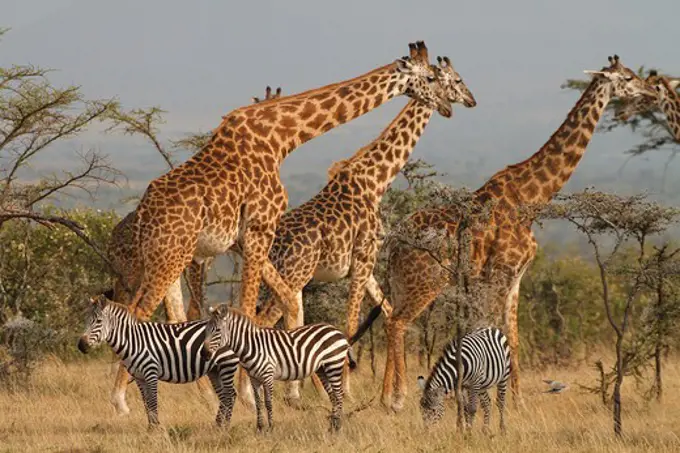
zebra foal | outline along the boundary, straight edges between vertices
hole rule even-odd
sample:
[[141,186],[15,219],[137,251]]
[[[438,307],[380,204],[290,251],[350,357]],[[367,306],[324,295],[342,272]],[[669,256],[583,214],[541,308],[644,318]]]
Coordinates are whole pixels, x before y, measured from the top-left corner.
[[144,403],[150,427],[159,425],[157,394],[158,381],[177,383],[185,383],[195,381],[207,374],[220,401],[216,421],[217,425],[229,424],[233,408],[235,396],[233,380],[239,360],[229,349],[223,348],[207,360],[202,353],[205,327],[208,321],[204,320],[173,324],[149,322],[139,322],[125,305],[112,302],[102,295],[90,300],[91,305],[84,332],[78,342],[78,349],[84,353],[103,342],[108,343],[123,363],[139,387]]
[[[499,410],[501,431],[505,433],[504,413],[506,389],[511,367],[510,353],[506,336],[498,328],[483,328],[474,331],[463,337],[461,349],[462,373],[461,388],[467,391],[467,401],[465,407],[465,415],[468,426],[473,423],[477,407],[477,398],[479,397],[484,413],[485,430],[489,428],[491,400],[487,391],[495,385],[497,389],[497,403]],[[444,398],[447,393],[455,391],[457,379],[456,354],[457,345],[454,339],[445,347],[442,355],[431,372],[427,380],[422,376],[418,376],[418,383],[423,391],[420,406],[424,422],[428,424],[438,421],[444,414]]]
[[320,379],[332,403],[331,430],[340,430],[343,405],[343,371],[345,360],[349,360],[350,370],[356,367],[350,344],[345,335],[339,329],[327,324],[318,324],[303,326],[289,331],[270,328],[258,327],[246,316],[223,305],[211,310],[211,317],[205,329],[205,341],[203,353],[209,356],[218,348],[225,347],[233,351],[237,356],[241,364],[249,374],[254,393],[257,413],[257,430],[262,431],[264,423],[259,389],[264,386],[264,399],[267,412],[269,429],[273,427],[272,395],[274,380],[289,381],[301,380],[315,373]]

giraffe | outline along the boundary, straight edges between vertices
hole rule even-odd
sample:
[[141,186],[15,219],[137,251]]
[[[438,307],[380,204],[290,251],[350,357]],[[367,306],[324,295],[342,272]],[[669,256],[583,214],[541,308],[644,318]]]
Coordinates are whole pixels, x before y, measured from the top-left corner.
[[665,76],[659,75],[657,71],[652,70],[644,81],[656,91],[657,96],[651,100],[647,98],[642,98],[623,104],[620,110],[616,114],[617,118],[625,121],[634,115],[642,114],[659,108],[666,117],[667,127],[669,132],[673,137],[675,141],[680,142],[680,96],[676,90],[680,83],[680,79],[671,79]]
[[[519,398],[518,345],[517,313],[520,281],[535,256],[537,245],[530,227],[533,220],[518,216],[517,208],[523,204],[548,202],[565,184],[577,166],[593,134],[596,125],[610,99],[616,97],[625,100],[641,96],[653,96],[653,91],[629,69],[620,63],[618,56],[609,57],[610,65],[598,71],[585,71],[594,75],[590,83],[558,129],[538,151],[526,160],[509,166],[493,175],[473,196],[481,203],[495,200],[489,223],[483,231],[474,232],[471,255],[477,276],[491,262],[493,275],[500,275],[502,288],[493,301],[503,320],[511,351],[512,370],[511,382],[515,395]],[[402,410],[406,394],[404,348],[405,329],[427,308],[450,282],[440,267],[427,252],[396,243],[390,249],[388,263],[388,277],[393,313],[385,322],[388,345],[381,400],[383,405],[395,411]],[[412,231],[434,231],[442,237],[456,235],[459,218],[455,207],[418,210],[405,219]],[[369,323],[379,315],[379,311],[359,327],[359,332],[365,331]]]
[[[130,295],[127,290],[138,285],[141,272],[139,261],[132,259],[133,224],[137,210],[133,210],[114,226],[107,248],[107,254],[110,260],[126,281],[118,279],[114,284],[113,292],[110,299],[116,302],[126,304],[130,304]],[[202,291],[204,268],[209,267],[212,257],[199,264],[193,259],[187,268],[190,297],[189,307],[185,315],[180,276],[170,285],[163,299],[167,322],[176,323],[200,319],[202,315]],[[119,367],[118,376],[110,397],[111,402],[119,414],[124,415],[129,413],[129,408],[125,400],[126,391],[130,376],[124,368]],[[198,383],[202,396],[210,400],[208,395],[212,394],[211,385],[207,379],[201,378]],[[266,86],[264,101],[281,97],[281,87],[277,88],[276,93],[272,93],[271,87]],[[259,97],[252,97],[253,103],[258,103],[262,101]]]
[[[279,97],[236,109],[223,117],[208,144],[184,163],[151,182],[137,207],[132,226],[131,259],[139,263],[140,279],[130,305],[137,318],[148,319],[166,294],[167,290],[192,260],[200,264],[206,259],[225,253],[237,243],[243,257],[240,309],[249,317],[253,318],[261,279],[265,281],[278,299],[283,300],[290,326],[296,323],[297,307],[295,296],[267,258],[278,221],[287,206],[287,195],[281,183],[279,169],[282,162],[291,152],[303,144],[376,108],[396,96],[404,94],[438,110],[444,116],[451,117],[451,104],[438,87],[435,70],[427,60],[427,49],[423,41],[409,45],[410,54],[355,78],[291,96]],[[240,396],[250,395],[242,372]]]
[[[313,199],[283,214],[268,258],[297,297],[297,325],[285,325],[289,329],[303,325],[302,289],[312,280],[334,282],[351,275],[350,293],[347,303],[347,333],[349,337],[356,331],[361,303],[367,291],[375,305],[388,309],[389,302],[383,303],[384,296],[373,274],[373,270],[381,242],[381,224],[378,210],[382,196],[406,162],[433,114],[433,109],[413,98],[374,141],[358,150],[351,158],[337,162],[328,170],[329,182]],[[474,97],[453,67],[448,57],[439,57],[438,78],[450,101],[472,107],[476,105]],[[278,321],[282,314],[281,306],[270,296],[263,302],[261,312],[256,318],[257,324],[271,326]],[[299,402],[299,381],[288,383],[286,400],[294,405]],[[345,392],[349,390],[349,380],[345,379]]]

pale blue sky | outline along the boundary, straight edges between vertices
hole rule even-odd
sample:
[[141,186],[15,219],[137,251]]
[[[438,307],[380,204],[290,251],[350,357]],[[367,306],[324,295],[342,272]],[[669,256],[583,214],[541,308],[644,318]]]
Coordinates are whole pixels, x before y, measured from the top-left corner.
[[[677,47],[680,4],[677,0],[573,0],[565,3],[543,0],[450,1],[346,0],[340,3],[315,0],[256,1],[100,0],[0,0],[0,25],[13,28],[0,44],[0,64],[32,63],[60,69],[52,76],[55,83],[78,83],[89,98],[117,97],[127,108],[158,105],[169,111],[164,132],[170,138],[195,130],[209,130],[218,124],[223,114],[261,94],[266,84],[281,86],[287,94],[353,77],[406,54],[408,42],[424,38],[432,56],[448,54],[479,102],[473,110],[458,108],[452,120],[435,117],[414,153],[436,163],[471,186],[479,186],[494,170],[532,154],[552,133],[578,98],[576,93],[559,89],[565,78],[583,77],[582,70],[603,67],[609,54],[618,53],[626,66],[653,65],[680,75]],[[347,156],[376,136],[405,101],[400,99],[303,147],[285,163],[284,173],[323,172],[332,161]],[[611,177],[625,158],[622,151],[633,144],[633,137],[625,132],[596,136],[577,172]],[[123,166],[130,165],[130,157],[149,163],[149,179],[164,169],[149,149],[130,139],[97,136],[89,140]],[[661,167],[658,160],[638,160],[632,170]],[[466,166],[480,162],[485,171],[474,174],[465,171]]]

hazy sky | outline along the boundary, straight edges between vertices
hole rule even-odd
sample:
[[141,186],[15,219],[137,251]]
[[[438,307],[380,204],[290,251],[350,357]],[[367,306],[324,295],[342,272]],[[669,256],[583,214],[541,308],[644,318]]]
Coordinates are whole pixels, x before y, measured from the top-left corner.
[[[117,97],[127,108],[159,105],[170,112],[164,132],[168,137],[215,127],[223,114],[263,93],[265,85],[282,86],[285,93],[293,93],[356,76],[407,54],[407,42],[425,39],[432,57],[448,54],[479,102],[475,109],[458,108],[450,121],[436,115],[416,150],[415,156],[447,164],[449,170],[479,156],[497,169],[531,154],[550,136],[579,96],[574,92],[559,89],[565,78],[583,77],[583,69],[597,69],[606,64],[608,54],[619,53],[623,63],[634,68],[646,63],[680,75],[677,46],[680,3],[676,0],[571,0],[567,2],[540,0],[452,1],[349,0],[330,2],[318,0],[250,1],[123,0],[0,0],[0,25],[13,28],[0,42],[0,64],[29,63],[60,69],[52,78],[57,84],[78,83],[89,98]],[[348,156],[380,132],[406,101],[398,100],[305,146],[286,162],[286,173],[296,173],[295,166],[313,161],[319,172],[333,160]],[[623,162],[622,151],[632,144],[632,135],[625,132],[596,136],[581,166],[587,166],[598,157]],[[97,143],[116,160],[126,139],[99,137]],[[490,174],[479,174],[471,182],[481,184]]]

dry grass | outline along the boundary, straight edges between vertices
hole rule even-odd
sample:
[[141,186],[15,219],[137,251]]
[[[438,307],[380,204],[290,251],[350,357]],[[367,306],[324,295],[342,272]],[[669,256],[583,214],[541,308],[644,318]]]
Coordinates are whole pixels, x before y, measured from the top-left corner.
[[[138,390],[131,386],[128,397],[133,414],[126,417],[115,416],[107,400],[112,378],[110,365],[102,361],[64,365],[54,360],[42,366],[27,390],[10,393],[0,392],[0,452],[46,451],[51,452],[128,452],[149,451],[160,452],[229,451],[288,452],[299,451],[390,452],[439,451],[597,452],[680,451],[680,363],[669,364],[665,375],[666,395],[664,404],[646,403],[635,393],[632,382],[624,386],[624,427],[626,438],[620,441],[613,438],[609,412],[601,405],[597,396],[582,393],[575,383],[592,383],[593,373],[589,370],[522,373],[526,407],[515,411],[509,407],[507,436],[481,434],[481,416],[473,432],[464,437],[455,430],[455,409],[452,399],[444,420],[436,427],[424,430],[418,410],[416,385],[412,388],[404,412],[397,415],[387,413],[375,398],[371,407],[353,414],[346,422],[342,433],[335,436],[328,434],[327,410],[329,403],[317,396],[311,384],[304,387],[305,399],[310,407],[306,412],[287,408],[278,396],[274,401],[275,425],[272,434],[256,435],[254,414],[237,404],[230,432],[226,433],[212,427],[213,414],[207,403],[200,398],[196,385],[162,385],[160,391],[160,418],[166,430],[149,433]],[[348,412],[378,394],[380,385],[365,368],[354,375],[354,399],[345,405]],[[568,392],[557,395],[543,394],[542,377],[555,378],[573,385]],[[497,415],[494,410],[492,432],[497,433]],[[413,377],[424,370],[412,370]]]

